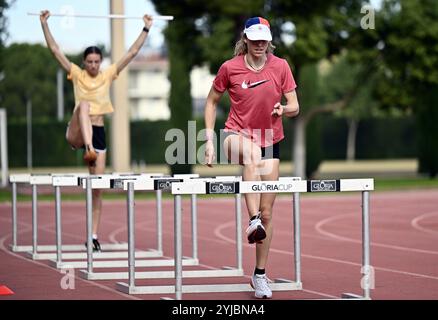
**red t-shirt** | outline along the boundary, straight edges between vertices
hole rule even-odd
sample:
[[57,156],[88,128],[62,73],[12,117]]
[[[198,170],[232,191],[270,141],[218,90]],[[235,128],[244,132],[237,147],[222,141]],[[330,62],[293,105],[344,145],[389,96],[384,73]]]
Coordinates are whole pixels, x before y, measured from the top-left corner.
[[258,72],[252,71],[246,67],[243,55],[236,56],[222,64],[213,82],[214,89],[222,93],[226,90],[228,90],[231,102],[231,108],[225,126],[225,131],[231,131],[238,132],[250,138],[261,147],[269,146],[282,140],[284,136],[282,122],[282,118],[271,115],[274,105],[281,100],[283,94],[292,91],[296,88],[296,84],[289,66],[286,60],[277,57],[272,54],[268,54],[264,68]]

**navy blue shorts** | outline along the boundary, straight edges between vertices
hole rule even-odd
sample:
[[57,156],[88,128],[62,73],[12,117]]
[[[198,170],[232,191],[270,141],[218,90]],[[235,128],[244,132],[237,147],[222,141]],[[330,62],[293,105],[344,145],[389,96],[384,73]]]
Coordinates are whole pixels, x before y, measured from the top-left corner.
[[[96,152],[106,152],[106,139],[105,128],[102,126],[96,126],[92,125],[92,129],[93,135],[92,140],[92,144]],[[77,150],[76,149],[72,144],[71,147],[73,150]],[[86,149],[85,148],[84,144],[81,148],[80,146],[81,149]],[[68,131],[68,126],[67,129]]]
[[105,152],[107,147],[106,144],[106,137],[105,130],[104,126],[94,126],[93,124],[92,129],[93,133],[92,142],[94,149],[98,152]]
[[267,147],[263,147],[261,148],[262,158],[263,160],[270,159],[280,159],[280,142],[278,142],[273,145]]

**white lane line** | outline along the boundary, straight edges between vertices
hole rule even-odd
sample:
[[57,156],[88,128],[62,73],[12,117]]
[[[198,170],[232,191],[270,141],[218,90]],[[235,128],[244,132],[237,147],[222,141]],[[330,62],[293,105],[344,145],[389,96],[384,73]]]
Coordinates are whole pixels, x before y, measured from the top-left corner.
[[[330,217],[322,220],[318,222],[315,226],[316,231],[321,234],[331,239],[361,244],[362,241],[334,234],[334,233],[324,230],[323,226],[327,224],[344,218],[350,216],[356,215],[356,213],[350,213],[346,214],[343,214]],[[423,254],[427,254],[438,255],[438,251],[427,250],[400,246],[384,244],[383,243],[371,242],[370,245],[372,246],[403,251],[419,253]]]
[[[5,253],[30,263],[47,268],[53,271],[59,272],[59,270],[44,263],[35,260],[31,260],[25,257],[10,251],[6,248],[5,243],[6,239],[10,238],[12,234],[8,233],[2,238],[0,238],[0,250],[4,251]],[[137,300],[142,300],[140,298],[123,293],[112,288],[99,283],[77,277],[75,279],[97,287],[110,292],[121,296],[128,299]],[[28,230],[24,230],[27,232]]]
[[[373,268],[376,270],[411,276],[435,280],[438,280],[438,276],[434,276],[417,273],[403,271],[389,268],[379,267],[373,265]],[[360,267],[363,264],[350,261],[319,256],[312,255],[308,254],[301,254],[302,257],[324,261],[343,264]],[[223,229],[231,227],[234,224],[229,222],[218,226],[214,231],[215,235],[225,241],[233,243],[235,241],[222,234]],[[279,249],[271,248],[269,252],[273,252],[286,255],[293,256],[294,253]],[[248,244],[244,244],[244,246],[250,247],[252,246]]]
[[416,229],[423,232],[434,235],[438,235],[438,230],[430,229],[423,227],[419,224],[420,221],[426,218],[427,218],[438,215],[438,211],[433,211],[435,212],[431,212],[423,214],[411,220],[411,226]]

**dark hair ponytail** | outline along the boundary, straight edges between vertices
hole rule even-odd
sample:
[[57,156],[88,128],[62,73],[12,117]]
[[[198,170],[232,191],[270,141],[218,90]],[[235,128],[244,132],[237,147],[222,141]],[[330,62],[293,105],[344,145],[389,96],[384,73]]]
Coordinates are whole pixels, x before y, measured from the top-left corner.
[[85,60],[88,55],[91,54],[96,54],[100,55],[101,60],[103,59],[102,52],[98,47],[94,46],[91,46],[86,48],[83,54],[83,60]]

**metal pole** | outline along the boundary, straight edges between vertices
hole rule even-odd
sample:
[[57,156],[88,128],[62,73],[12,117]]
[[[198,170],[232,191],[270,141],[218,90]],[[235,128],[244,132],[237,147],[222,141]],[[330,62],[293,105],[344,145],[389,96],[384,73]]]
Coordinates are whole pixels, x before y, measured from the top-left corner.
[[294,253],[295,275],[295,280],[297,283],[301,283],[301,245],[300,241],[301,237],[300,232],[301,234],[300,221],[300,194],[297,192],[293,192],[293,202],[294,234]]
[[134,287],[135,285],[135,231],[134,227],[135,223],[134,194],[134,189],[133,182],[128,182],[127,186],[128,190],[127,196],[128,216],[128,256],[129,278],[129,288]]
[[372,275],[370,260],[370,228],[369,205],[369,195],[370,197],[369,191],[362,191],[362,231],[363,253],[363,275],[364,273],[363,283],[364,299],[370,299],[370,283],[373,279],[370,278],[370,275]]
[[33,251],[33,255],[37,255],[37,187],[34,183],[32,186],[32,237]]
[[[111,135],[111,158],[113,170],[117,172],[131,171],[131,153],[130,130],[129,99],[127,90],[128,86],[128,73],[120,73],[116,81],[112,86],[112,96],[113,104],[117,106],[112,116]],[[124,21],[112,19],[110,20],[111,58],[112,61],[119,61],[125,54],[124,36],[125,32]],[[110,0],[110,10],[111,14],[123,14],[125,1],[115,0]]]
[[163,251],[162,232],[162,190],[156,190],[156,209],[157,217],[156,215],[157,231],[157,249],[160,253],[161,252]]
[[27,119],[27,166],[29,170],[32,168],[32,103],[30,99],[29,100],[28,98],[26,107]]
[[197,195],[192,193],[191,198],[191,213],[192,233],[192,256],[194,259],[198,259],[198,248],[197,243],[198,245],[197,236]]
[[1,183],[2,187],[6,187],[8,183],[7,179],[8,173],[8,154],[7,149],[8,151],[7,140],[7,123],[6,110],[4,109],[0,109],[0,144],[1,152],[0,150],[1,164]]
[[57,265],[60,266],[62,262],[62,247],[61,226],[61,197],[60,186],[55,186],[55,212],[56,234],[56,241],[57,261]]
[[91,187],[92,180],[90,176],[86,176],[86,209],[87,231],[87,270],[88,274],[91,274],[93,270],[93,253],[92,232],[92,213],[93,209],[92,200],[92,185]]
[[14,251],[17,245],[17,186],[16,182],[13,182],[12,185],[12,236],[13,234],[12,247],[13,251]]
[[236,255],[237,263],[237,267],[238,271],[243,269],[242,257],[243,257],[242,236],[241,232],[242,226],[241,204],[241,194],[236,194],[235,197],[235,203],[236,225],[236,249],[237,257]]
[[174,259],[175,269],[175,296],[176,300],[182,300],[182,228],[181,199],[181,195],[175,195],[174,204],[174,212],[175,216],[174,219],[174,245],[175,255]]

